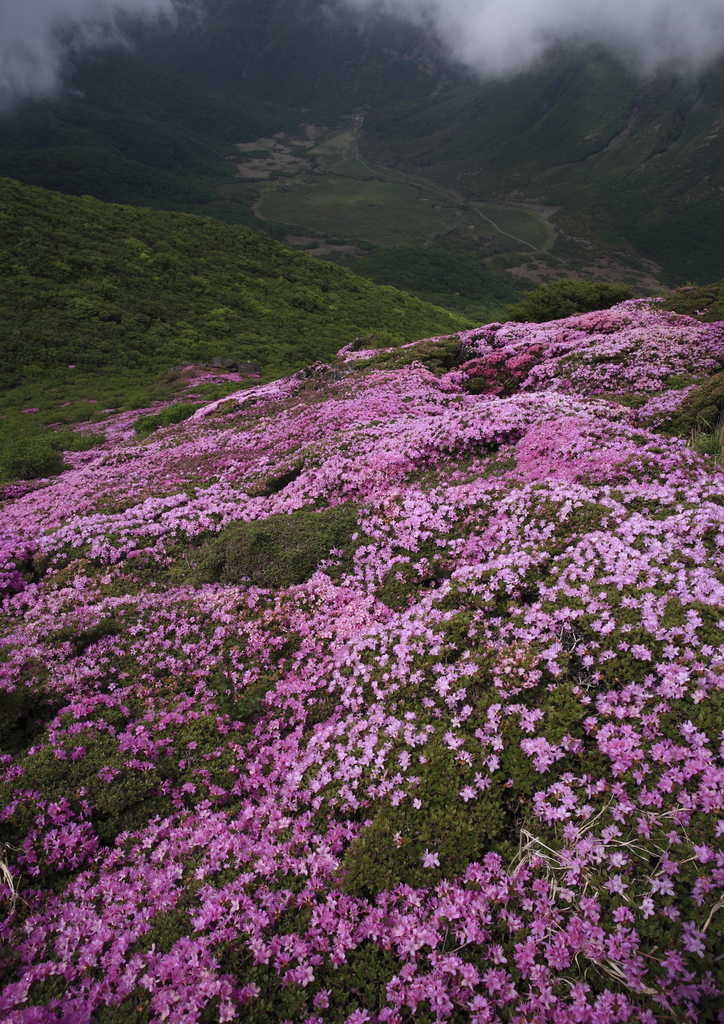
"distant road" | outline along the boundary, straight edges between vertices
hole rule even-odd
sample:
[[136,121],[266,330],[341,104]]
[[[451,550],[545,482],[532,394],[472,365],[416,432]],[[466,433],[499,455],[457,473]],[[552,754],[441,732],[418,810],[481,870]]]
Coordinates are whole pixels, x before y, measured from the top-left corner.
[[[380,167],[376,167],[368,163],[359,153],[359,132],[362,126],[364,118],[360,116],[355,123],[355,159],[367,170],[375,174],[383,173],[395,177],[406,185],[436,193],[461,209],[466,205],[462,203],[449,193],[435,187],[415,181],[407,176],[395,171]],[[520,238],[503,230],[495,221],[485,215],[475,206],[471,206],[475,213],[482,219],[493,226],[500,234],[512,239],[535,252],[541,251],[539,248]]]

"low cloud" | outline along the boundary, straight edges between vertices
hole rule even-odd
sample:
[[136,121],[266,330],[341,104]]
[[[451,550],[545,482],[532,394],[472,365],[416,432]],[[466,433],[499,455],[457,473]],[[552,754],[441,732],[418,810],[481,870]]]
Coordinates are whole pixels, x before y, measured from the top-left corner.
[[347,5],[357,10],[391,13],[430,27],[456,57],[488,78],[522,71],[538,62],[557,46],[599,44],[631,64],[645,75],[663,67],[694,74],[724,54],[724,3],[720,0],[346,0]]
[[131,23],[174,20],[183,0],[0,0],[0,108],[9,108],[19,99],[51,95],[58,89],[69,55],[86,49],[103,48],[126,43]]

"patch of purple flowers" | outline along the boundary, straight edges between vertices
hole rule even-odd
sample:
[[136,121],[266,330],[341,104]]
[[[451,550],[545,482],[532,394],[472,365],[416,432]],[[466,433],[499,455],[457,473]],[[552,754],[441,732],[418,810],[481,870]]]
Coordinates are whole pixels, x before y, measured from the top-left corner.
[[[297,378],[249,388],[138,444],[124,421],[102,450],[41,488],[5,500],[1,546],[0,697],[41,695],[50,709],[28,748],[1,755],[2,826],[23,838],[4,847],[1,1018],[11,1024],[90,1021],[104,1008],[140,1004],[150,1021],[255,1020],[265,999],[296,1023],[399,1024],[413,1020],[566,1024],[724,1022],[724,545],[722,473],[684,444],[647,429],[679,402],[684,390],[724,365],[724,330],[631,301],[611,310],[541,325],[489,325],[460,338],[470,360],[440,379],[419,365],[306,386]],[[247,581],[199,586],[165,582],[162,573],[227,525],[352,502],[360,509],[352,559],[343,564],[334,550],[305,582],[272,591]],[[491,806],[503,808],[512,833],[494,842],[483,833],[463,867],[446,841],[445,819],[480,823]],[[341,1015],[336,979],[362,950],[386,965],[373,1003],[362,989]],[[353,868],[375,835],[380,859],[403,865],[394,885],[352,885]],[[101,829],[127,791],[164,809],[108,838]],[[430,764],[445,763],[449,806],[435,819]],[[651,399],[637,414],[609,399],[623,393]],[[40,791],[66,779],[62,795]]]

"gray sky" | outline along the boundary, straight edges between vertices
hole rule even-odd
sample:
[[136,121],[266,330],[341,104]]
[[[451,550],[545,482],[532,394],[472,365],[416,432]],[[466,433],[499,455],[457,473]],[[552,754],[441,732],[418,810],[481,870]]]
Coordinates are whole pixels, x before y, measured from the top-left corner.
[[0,108],[6,108],[19,98],[52,94],[57,87],[70,49],[99,48],[123,41],[123,18],[131,16],[154,21],[173,16],[179,0],[0,0]]
[[537,62],[554,44],[600,43],[629,62],[644,75],[660,67],[695,73],[724,53],[724,0],[344,0],[355,10],[384,10],[431,26],[457,57],[489,78],[522,70]]

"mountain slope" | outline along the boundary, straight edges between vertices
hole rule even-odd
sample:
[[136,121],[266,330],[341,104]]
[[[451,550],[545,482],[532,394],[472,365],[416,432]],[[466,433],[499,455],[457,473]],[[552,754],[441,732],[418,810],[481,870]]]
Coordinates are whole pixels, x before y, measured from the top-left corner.
[[358,335],[374,331],[380,343],[406,342],[430,332],[449,333],[470,322],[392,289],[379,287],[332,264],[324,264],[251,230],[193,216],[104,204],[93,199],[62,196],[3,179],[0,183],[3,224],[2,264],[5,281],[0,298],[2,359],[0,370],[6,385],[22,377],[27,367],[48,371],[75,363],[79,370],[126,368],[155,373],[183,360],[204,360],[216,355],[257,360],[268,377],[329,357]]
[[211,0],[203,23],[178,35],[160,56],[167,67],[227,96],[253,96],[291,110],[305,108],[316,117],[336,118],[364,104],[384,106],[404,100],[431,96],[455,80],[466,80],[465,70],[451,67],[439,43],[429,33],[392,17],[367,18],[350,13],[348,9],[316,0]]
[[[37,184],[116,200],[206,212],[221,219],[251,224],[256,196],[239,189],[229,160],[235,143],[254,141],[310,122],[330,126],[348,114],[365,115],[358,150],[375,164],[424,177],[455,191],[459,201],[542,206],[559,232],[554,245],[532,254],[524,241],[517,256],[522,276],[538,279],[564,274],[629,279],[641,289],[655,290],[660,282],[709,281],[724,276],[722,229],[724,64],[715,65],[694,82],[662,73],[645,82],[597,49],[556,54],[535,70],[500,81],[485,82],[452,63],[430,34],[388,17],[362,19],[321,0],[213,0],[204,20],[190,23],[175,37],[153,36],[134,54],[105,54],[80,61],[68,78],[70,90],[61,103],[30,104],[0,126],[0,172]],[[347,237],[365,238],[363,208],[358,232],[339,231]],[[288,210],[283,221],[296,224]]]
[[[585,59],[555,63],[540,71],[506,81],[447,92],[432,100],[370,113],[365,124],[374,141],[370,152],[380,161],[424,169],[429,176],[456,186],[466,194],[488,199],[509,199],[560,207],[553,221],[571,240],[582,235],[605,249],[633,257],[638,254],[661,263],[672,280],[696,279],[702,283],[724,275],[724,252],[720,239],[724,221],[721,112],[724,89],[724,67],[716,66],[694,84],[664,75],[643,83],[610,59],[590,52]],[[565,243],[552,251],[566,255]]]
[[176,75],[158,66],[158,62],[141,54],[111,51],[84,57],[71,69],[66,90],[56,101],[27,102],[0,117],[0,174],[43,187],[76,195],[89,194],[103,200],[186,210],[216,201],[215,182],[231,171],[223,159],[233,143],[254,138],[267,128],[269,115],[256,101],[218,97],[184,75]]
[[3,501],[0,525],[0,699],[1,899],[8,905],[2,933],[0,1011],[8,1024],[31,1022],[321,1024],[535,1021],[545,1024],[648,1024],[665,1019],[715,1024],[724,990],[724,751],[722,747],[724,482],[721,467],[666,432],[702,389],[723,393],[724,324],[703,324],[646,302],[632,303],[546,324],[496,324],[386,352],[342,351],[335,375],[280,380],[241,392],[138,444],[123,416],[100,451],[71,456],[73,469]]

